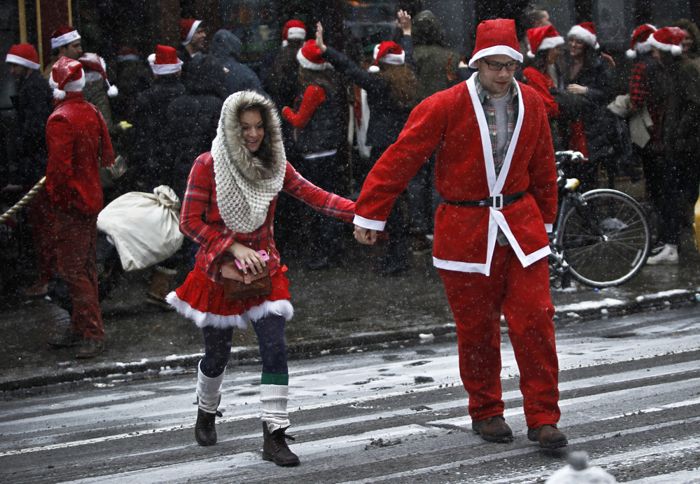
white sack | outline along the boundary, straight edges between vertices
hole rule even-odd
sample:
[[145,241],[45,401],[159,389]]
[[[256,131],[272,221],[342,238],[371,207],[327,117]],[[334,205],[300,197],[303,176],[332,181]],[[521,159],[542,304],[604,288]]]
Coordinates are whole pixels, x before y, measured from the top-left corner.
[[154,189],[153,194],[141,192],[130,192],[119,197],[106,206],[98,215],[97,228],[108,235],[118,251],[123,269],[129,271],[146,268],[162,261],[174,254],[181,246],[184,238],[179,229],[179,218],[180,200],[169,186],[162,185]]

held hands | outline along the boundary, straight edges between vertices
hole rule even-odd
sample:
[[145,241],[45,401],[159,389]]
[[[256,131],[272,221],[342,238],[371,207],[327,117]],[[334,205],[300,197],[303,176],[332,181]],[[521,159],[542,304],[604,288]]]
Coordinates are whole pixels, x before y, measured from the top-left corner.
[[322,53],[324,53],[325,52],[327,48],[324,42],[323,35],[323,27],[321,22],[319,21],[316,25],[317,28],[315,37],[316,43],[317,46]]
[[243,273],[247,274],[249,269],[253,275],[263,272],[263,267],[267,264],[262,259],[259,253],[251,248],[237,242],[234,242],[228,250],[243,267]]
[[378,234],[376,230],[367,229],[356,225],[354,227],[354,236],[357,241],[362,244],[367,245],[373,245],[377,242]]
[[410,36],[412,32],[412,24],[411,15],[407,11],[403,10],[399,10],[397,13],[397,23],[398,27],[402,30],[404,36],[405,35]]
[[584,86],[582,86],[578,84],[572,83],[573,84],[569,84],[566,88],[567,91],[573,94],[583,95],[587,93],[588,92],[588,88]]

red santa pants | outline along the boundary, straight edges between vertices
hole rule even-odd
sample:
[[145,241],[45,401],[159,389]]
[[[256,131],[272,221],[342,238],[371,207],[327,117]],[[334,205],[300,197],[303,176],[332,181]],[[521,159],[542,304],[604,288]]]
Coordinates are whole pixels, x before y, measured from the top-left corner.
[[500,335],[500,314],[504,314],[508,323],[508,332],[520,373],[520,387],[523,397],[527,427],[534,428],[547,424],[556,424],[561,416],[558,404],[558,368],[553,321],[554,309],[551,301],[547,259],[542,259],[524,268],[510,247],[496,246],[490,275],[439,270],[456,323],[461,380],[469,396],[469,414],[473,420],[480,420],[504,413],[500,375],[501,370]]
[[83,214],[75,212],[70,213],[54,210],[54,224],[53,233],[55,242],[56,274],[67,284],[73,307],[71,318],[73,331],[82,335],[84,339],[104,340],[104,330],[98,296],[98,287],[96,263],[96,239],[97,233],[96,224],[97,216]]

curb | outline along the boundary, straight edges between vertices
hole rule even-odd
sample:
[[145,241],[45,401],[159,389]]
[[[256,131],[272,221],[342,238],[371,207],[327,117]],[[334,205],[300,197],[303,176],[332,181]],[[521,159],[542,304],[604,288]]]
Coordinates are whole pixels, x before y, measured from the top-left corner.
[[[454,336],[455,324],[444,324],[412,330],[404,330],[367,333],[332,339],[303,342],[290,344],[288,348],[289,359],[307,359],[320,356],[379,350],[404,346],[412,346],[437,339],[448,340]],[[195,368],[202,355],[202,353],[187,355],[175,355],[143,359],[139,361],[123,363],[101,363],[79,369],[69,368],[44,375],[0,381],[0,392],[7,392],[116,376],[122,376],[136,373],[167,374],[175,368]],[[631,300],[608,299],[563,305],[556,308],[555,325],[566,325],[588,320],[693,305],[700,303],[700,288],[693,290],[680,289],[639,296]],[[257,363],[259,359],[258,348],[251,346],[233,350],[230,362],[239,365]]]

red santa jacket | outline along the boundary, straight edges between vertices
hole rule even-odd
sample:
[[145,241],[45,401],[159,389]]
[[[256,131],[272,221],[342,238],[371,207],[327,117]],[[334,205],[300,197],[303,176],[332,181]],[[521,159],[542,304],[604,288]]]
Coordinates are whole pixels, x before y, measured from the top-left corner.
[[50,200],[58,209],[66,211],[76,211],[86,214],[97,214],[103,207],[103,193],[99,175],[100,161],[102,167],[110,166],[114,161],[114,154],[110,137],[103,118],[93,105],[84,100],[81,92],[69,92],[64,100],[58,102],[53,112],[48,119],[46,129],[48,156],[46,172],[46,189]]
[[470,80],[428,97],[413,110],[397,141],[385,151],[367,177],[356,205],[355,225],[382,231],[395,200],[431,153],[436,152],[435,183],[439,194],[446,200],[481,200],[491,196],[526,192],[523,197],[503,208],[462,206],[442,203],[438,208],[435,217],[433,260],[436,267],[448,270],[489,274],[498,231],[502,230],[522,264],[526,266],[550,254],[545,224],[554,224],[557,207],[556,171],[550,130],[544,105],[532,88],[516,82],[518,111],[515,129],[500,174],[496,176],[487,122],[476,91],[474,75]]

